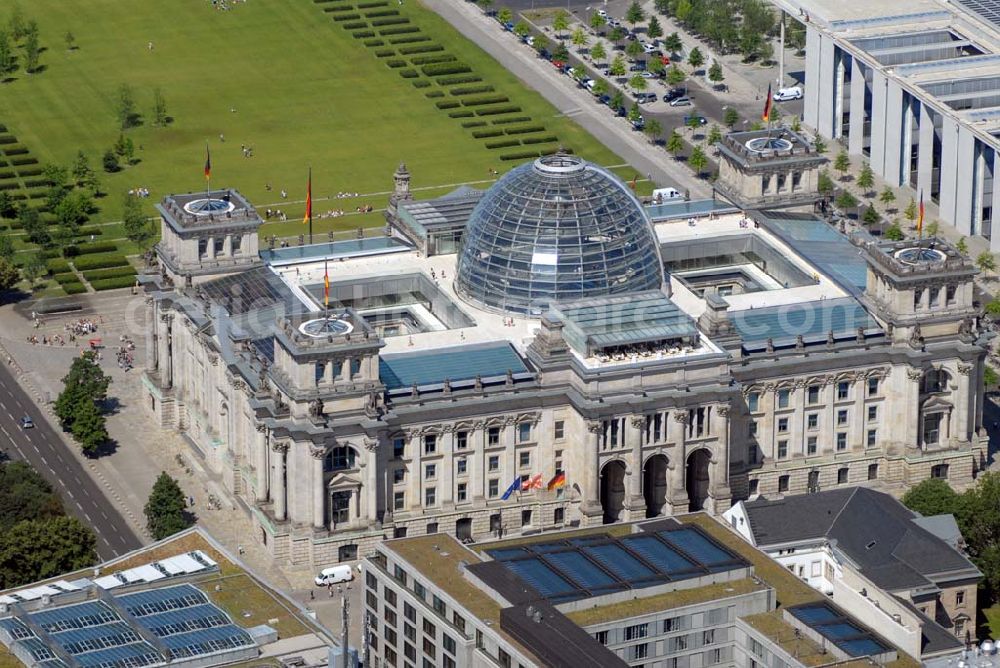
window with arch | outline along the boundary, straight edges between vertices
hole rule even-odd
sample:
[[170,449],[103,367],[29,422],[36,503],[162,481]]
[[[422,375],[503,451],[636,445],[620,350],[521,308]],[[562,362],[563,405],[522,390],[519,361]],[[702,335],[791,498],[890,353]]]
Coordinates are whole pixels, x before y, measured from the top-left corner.
[[324,461],[324,470],[328,472],[355,468],[356,453],[353,448],[346,446],[336,446],[328,452]]
[[942,392],[946,391],[949,379],[949,375],[947,371],[943,369],[930,369],[925,372],[922,381],[921,393],[928,394]]

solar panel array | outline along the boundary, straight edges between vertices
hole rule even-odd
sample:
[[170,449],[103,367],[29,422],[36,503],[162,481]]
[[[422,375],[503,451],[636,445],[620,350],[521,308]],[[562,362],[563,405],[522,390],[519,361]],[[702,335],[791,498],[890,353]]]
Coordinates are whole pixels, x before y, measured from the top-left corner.
[[530,544],[518,547],[487,550],[488,554],[552,602],[558,603],[625,590],[657,585],[745,567],[748,563],[696,527],[683,527],[675,529],[642,533],[619,538],[604,534]]
[[801,622],[818,633],[853,658],[883,654],[892,650],[872,632],[856,623],[826,602],[820,602],[788,608],[788,612]]
[[983,19],[991,23],[996,27],[1000,27],[1000,0],[958,0],[958,4],[968,10],[978,15]]
[[[105,600],[94,600],[0,619],[0,639],[13,649],[34,659],[35,664],[53,668],[68,668],[60,656],[67,654],[83,668],[137,668],[252,646],[255,642],[246,631],[232,623],[226,613],[211,603],[203,592],[190,584],[172,586],[120,595],[115,600],[127,614],[121,614]],[[143,637],[156,637],[162,646],[158,647]]]

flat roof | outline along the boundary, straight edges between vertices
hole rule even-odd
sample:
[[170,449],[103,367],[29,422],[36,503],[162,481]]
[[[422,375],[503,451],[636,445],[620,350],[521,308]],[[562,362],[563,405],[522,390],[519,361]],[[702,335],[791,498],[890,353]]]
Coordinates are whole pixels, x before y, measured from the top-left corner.
[[379,377],[389,390],[414,386],[420,387],[439,384],[447,380],[451,381],[470,380],[479,376],[483,379],[503,377],[510,371],[514,375],[530,373],[528,367],[510,344],[502,340],[494,343],[480,344],[443,348],[438,350],[410,353],[394,353],[379,355]]
[[625,296],[598,298],[556,304],[552,309],[563,318],[565,327],[590,346],[599,347],[619,346],[646,342],[693,337],[699,333],[693,320],[661,292],[655,291]]
[[398,252],[406,252],[412,248],[397,238],[381,236],[367,238],[261,250],[260,255],[264,261],[274,266],[281,266],[319,260],[335,261],[346,257],[361,257]]

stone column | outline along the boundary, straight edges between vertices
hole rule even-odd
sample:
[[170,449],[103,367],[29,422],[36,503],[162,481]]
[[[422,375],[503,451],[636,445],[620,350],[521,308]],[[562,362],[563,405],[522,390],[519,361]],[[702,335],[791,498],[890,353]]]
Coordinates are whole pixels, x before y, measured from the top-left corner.
[[314,448],[309,451],[313,461],[312,467],[313,469],[312,475],[313,495],[313,524],[314,528],[321,529],[326,526],[325,519],[325,490],[323,465],[326,453],[325,448]]
[[600,442],[603,431],[603,423],[599,420],[586,422],[586,427],[589,435],[585,442],[585,452],[582,475],[581,486],[582,495],[581,512],[585,517],[585,521],[589,523],[595,520],[599,521],[603,515],[603,511],[599,496],[599,485],[600,475],[599,452]]
[[410,511],[418,511],[422,506],[422,481],[423,475],[421,458],[423,451],[422,437],[415,431],[409,434],[408,448],[410,465],[407,472],[407,493],[406,508]]
[[157,345],[157,325],[155,303],[151,297],[147,297],[145,301],[144,318],[146,345],[145,368],[147,372],[155,371],[157,367],[157,358],[158,354]]
[[633,415],[628,419],[626,431],[626,444],[631,447],[631,462],[625,509],[629,520],[645,519],[646,515],[646,502],[642,491],[643,469],[643,450],[645,435],[646,417],[642,415]]
[[867,377],[863,373],[859,373],[855,385],[855,399],[851,419],[849,422],[853,436],[857,443],[855,450],[859,452],[864,452],[867,448],[867,430],[868,426],[865,399],[867,395]]
[[952,437],[960,443],[968,443],[971,430],[969,424],[969,412],[970,394],[969,390],[971,373],[975,365],[959,362],[957,367],[958,375],[955,379],[957,384],[956,399],[956,416],[955,423],[952,428]]
[[469,480],[472,495],[471,499],[475,507],[483,507],[485,503],[485,492],[487,484],[487,478],[485,470],[485,454],[486,432],[484,424],[478,421],[470,431],[468,436],[469,442],[469,458],[471,465]]
[[269,477],[267,474],[268,460],[267,451],[269,447],[270,431],[266,425],[262,424],[256,424],[256,430],[261,436],[255,448],[255,465],[257,477],[257,487],[258,501],[267,501],[269,494]]
[[[361,465],[362,469],[363,489],[363,510],[362,515],[372,524],[377,521],[379,505],[378,500],[382,486],[378,478],[379,469],[378,460],[380,442],[379,438],[364,437],[363,441],[365,450],[364,460]],[[387,498],[385,502],[387,507],[389,502]]]
[[724,404],[717,407],[715,411],[715,429],[718,436],[717,445],[713,452],[709,470],[710,480],[708,506],[712,513],[718,514],[730,508],[732,494],[729,484],[729,466],[730,458],[729,447],[730,405]]
[[863,148],[864,116],[865,82],[864,69],[857,59],[852,59],[851,92],[850,102],[848,150],[851,155],[861,155]]
[[689,504],[689,499],[686,489],[686,434],[688,418],[688,413],[686,409],[675,410],[673,423],[674,437],[672,438],[674,451],[670,457],[668,465],[668,485],[666,505],[669,509],[670,513],[674,515],[688,512]]
[[919,434],[920,424],[919,387],[923,373],[920,369],[912,368],[906,368],[906,376],[904,398],[904,409],[906,417],[905,424],[905,433],[903,444],[905,448],[920,448],[920,438]]
[[272,450],[276,455],[274,462],[274,479],[273,483],[274,495],[274,516],[276,521],[284,521],[286,518],[286,486],[285,482],[286,456],[290,445],[286,442],[276,442],[272,444]]

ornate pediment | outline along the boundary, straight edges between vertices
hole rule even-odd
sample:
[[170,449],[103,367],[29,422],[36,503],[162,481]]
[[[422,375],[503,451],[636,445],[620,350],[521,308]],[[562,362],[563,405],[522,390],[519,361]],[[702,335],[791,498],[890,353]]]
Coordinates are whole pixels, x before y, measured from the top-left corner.
[[940,395],[935,394],[931,396],[923,402],[921,408],[924,413],[931,412],[949,412],[954,408],[953,404]]
[[333,490],[342,490],[359,488],[362,483],[357,471],[343,471],[335,474],[330,480],[327,485],[328,489]]

